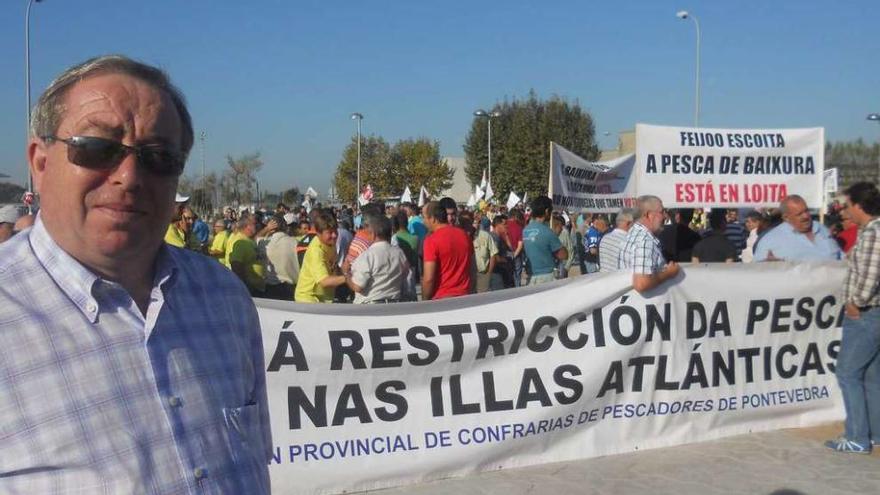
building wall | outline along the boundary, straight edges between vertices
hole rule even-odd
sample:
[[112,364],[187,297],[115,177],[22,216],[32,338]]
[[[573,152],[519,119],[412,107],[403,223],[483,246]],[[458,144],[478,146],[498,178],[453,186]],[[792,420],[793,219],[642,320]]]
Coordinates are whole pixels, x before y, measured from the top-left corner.
[[467,203],[470,196],[473,191],[471,186],[467,179],[465,172],[466,162],[464,157],[443,157],[442,159],[447,161],[447,164],[454,170],[453,183],[451,187],[447,190],[442,192],[439,197],[448,196],[452,198],[458,203]]

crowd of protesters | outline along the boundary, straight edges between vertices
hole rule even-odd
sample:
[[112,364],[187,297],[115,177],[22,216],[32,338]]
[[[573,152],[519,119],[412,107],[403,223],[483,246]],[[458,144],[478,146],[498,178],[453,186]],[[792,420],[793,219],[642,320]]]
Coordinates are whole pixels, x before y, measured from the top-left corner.
[[[185,203],[179,203],[164,240],[169,244],[203,252],[236,273],[254,297],[313,303],[385,303],[436,299],[537,284],[567,277],[622,270],[658,273],[677,263],[742,262],[812,259],[840,259],[855,243],[856,226],[843,214],[840,203],[830,205],[826,221],[830,228],[813,219],[802,197],[794,195],[785,199],[778,208],[745,212],[735,209],[664,209],[658,198],[642,197],[635,208],[625,208],[611,215],[602,213],[555,211],[549,198],[542,196],[513,208],[482,203],[477,208],[464,208],[448,197],[419,206],[409,203],[389,206],[371,202],[357,209],[345,206],[292,209],[280,202],[274,209],[238,210],[228,208],[208,225]],[[651,287],[677,273],[677,266],[671,271],[643,287]]]

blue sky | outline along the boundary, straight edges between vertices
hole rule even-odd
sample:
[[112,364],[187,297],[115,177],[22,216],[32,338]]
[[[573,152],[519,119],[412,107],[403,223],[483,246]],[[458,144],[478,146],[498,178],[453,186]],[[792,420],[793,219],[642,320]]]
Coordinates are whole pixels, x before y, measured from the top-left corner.
[[[440,141],[443,155],[460,156],[473,111],[508,97],[524,97],[531,88],[544,97],[556,94],[578,102],[593,115],[602,148],[614,147],[617,131],[633,128],[636,122],[689,126],[693,121],[695,37],[694,22],[677,19],[674,12],[685,8],[698,17],[702,30],[702,126],[759,128],[826,127],[826,140],[878,139],[880,127],[864,118],[870,112],[880,112],[880,39],[877,35],[880,3],[869,0],[836,3],[808,0],[713,2],[704,1],[561,2],[487,1],[345,1],[95,0],[45,0],[32,8],[31,56],[33,100],[63,68],[98,54],[122,53],[165,68],[188,98],[197,133],[206,132],[206,169],[222,171],[226,156],[262,151],[265,164],[259,176],[263,190],[313,186],[323,194],[355,126],[349,113],[363,113],[363,133],[380,135],[390,141],[423,135]],[[24,0],[5,0],[0,7],[0,169],[18,183],[25,181]],[[193,149],[186,174],[200,174],[199,148]]]

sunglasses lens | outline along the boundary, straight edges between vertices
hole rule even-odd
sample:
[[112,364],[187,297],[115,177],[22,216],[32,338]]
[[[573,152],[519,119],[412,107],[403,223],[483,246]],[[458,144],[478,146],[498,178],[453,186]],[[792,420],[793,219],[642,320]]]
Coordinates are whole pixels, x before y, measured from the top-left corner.
[[68,144],[68,157],[69,161],[79,166],[94,169],[107,169],[116,166],[122,158],[124,153],[124,148],[118,143],[113,141],[100,138],[90,137],[73,137]]
[[141,149],[139,156],[140,164],[152,173],[162,176],[172,176],[179,175],[183,169],[183,164],[178,156],[171,152],[160,148],[150,148],[146,147]]

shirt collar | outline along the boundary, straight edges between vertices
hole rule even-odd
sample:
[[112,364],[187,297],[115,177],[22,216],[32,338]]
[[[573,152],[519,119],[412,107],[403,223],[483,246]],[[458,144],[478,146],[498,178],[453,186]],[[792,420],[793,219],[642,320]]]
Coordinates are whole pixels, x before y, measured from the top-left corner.
[[[42,222],[40,214],[38,214],[34,226],[29,232],[28,240],[38,261],[57,285],[78,308],[90,322],[96,323],[99,310],[99,302],[95,296],[97,286],[102,283],[113,284],[100,278],[61,248],[54,241]],[[165,285],[166,281],[171,282],[179,268],[168,246],[163,242],[155,262],[153,286]]]

